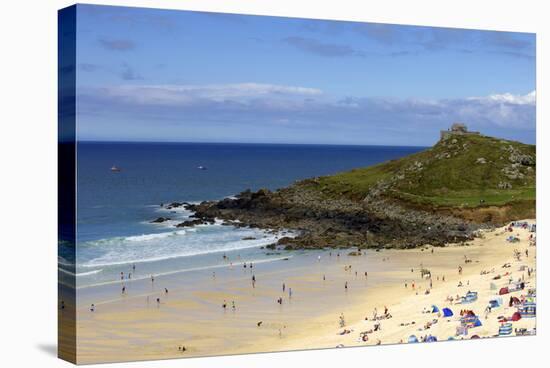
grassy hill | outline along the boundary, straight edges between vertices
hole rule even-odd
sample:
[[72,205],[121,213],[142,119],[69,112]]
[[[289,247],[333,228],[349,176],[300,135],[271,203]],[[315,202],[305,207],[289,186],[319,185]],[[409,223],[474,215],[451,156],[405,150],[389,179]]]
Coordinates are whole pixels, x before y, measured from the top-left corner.
[[436,208],[475,208],[491,206],[515,206],[534,213],[536,176],[536,146],[479,135],[453,135],[439,142],[430,149],[399,159],[369,167],[356,169],[350,171],[303,181],[298,185],[321,192],[322,198],[333,198],[344,197],[354,200],[361,200],[376,196],[388,198],[410,205]]

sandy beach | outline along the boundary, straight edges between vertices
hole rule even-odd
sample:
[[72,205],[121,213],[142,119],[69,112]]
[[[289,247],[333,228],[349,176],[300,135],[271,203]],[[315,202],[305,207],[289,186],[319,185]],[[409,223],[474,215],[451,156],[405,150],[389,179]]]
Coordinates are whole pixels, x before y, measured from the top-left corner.
[[[536,286],[536,249],[528,239],[536,234],[516,226],[511,233],[503,227],[483,232],[482,236],[466,244],[399,250],[366,251],[359,255],[350,255],[350,249],[284,253],[279,261],[243,267],[244,260],[230,260],[234,265],[213,270],[157,277],[153,283],[149,280],[111,285],[79,291],[77,303],[77,341],[78,363],[86,363],[201,356],[405,343],[414,334],[419,340],[430,335],[441,341],[450,339],[470,339],[474,334],[482,338],[498,335],[501,315],[510,318],[518,308],[509,306],[510,296],[520,298]],[[481,326],[468,329],[467,335],[456,336],[461,310],[471,310],[478,316]],[[499,289],[524,279],[525,289],[498,296]],[[533,329],[536,325],[536,318],[523,318],[513,323],[513,328]],[[469,291],[478,292],[477,300],[467,304],[456,304]],[[502,298],[502,306],[486,311],[489,300]],[[451,308],[453,317],[443,317],[443,308]],[[421,277],[421,268],[431,271],[431,277]],[[511,243],[505,239],[512,235],[520,239]],[[439,312],[431,313],[433,305],[437,305]],[[95,311],[89,310],[93,302]]]

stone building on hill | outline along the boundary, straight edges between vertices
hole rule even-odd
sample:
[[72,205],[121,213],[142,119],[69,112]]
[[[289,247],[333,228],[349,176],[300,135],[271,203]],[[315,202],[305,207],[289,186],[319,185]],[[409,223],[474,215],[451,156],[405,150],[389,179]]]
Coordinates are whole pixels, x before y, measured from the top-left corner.
[[444,140],[454,135],[477,135],[481,134],[478,132],[468,131],[468,130],[466,125],[462,123],[456,122],[447,130],[443,130],[440,132],[441,136],[441,140]]

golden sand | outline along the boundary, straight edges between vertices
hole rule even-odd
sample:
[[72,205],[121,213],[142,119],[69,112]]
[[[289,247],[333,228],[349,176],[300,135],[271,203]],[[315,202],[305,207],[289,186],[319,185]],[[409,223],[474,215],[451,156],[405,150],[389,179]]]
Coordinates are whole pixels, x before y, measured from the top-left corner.
[[[257,282],[253,288],[249,275],[235,269],[235,276],[206,280],[193,288],[171,289],[169,295],[163,296],[161,304],[157,306],[155,293],[149,296],[127,296],[102,305],[92,314],[85,305],[78,309],[77,338],[78,363],[89,363],[279,351],[386,344],[406,343],[410,335],[422,336],[433,335],[440,341],[450,338],[491,337],[498,334],[499,325],[498,316],[511,317],[517,308],[508,306],[509,297],[524,295],[529,288],[535,288],[535,274],[527,275],[527,271],[520,271],[521,266],[536,268],[536,248],[529,245],[529,230],[516,228],[510,233],[502,228],[484,232],[483,236],[463,245],[449,245],[443,248],[426,246],[421,249],[369,252],[367,256],[350,256],[348,250],[334,251],[332,256],[311,256],[311,263],[296,267],[282,263],[280,271],[262,272],[260,267],[256,272]],[[486,315],[485,310],[489,300],[494,299],[500,288],[523,277],[527,289],[502,296],[504,305]],[[470,329],[467,336],[455,337],[461,309],[473,310],[480,318],[482,326]],[[479,292],[477,301],[469,304],[457,304],[447,301],[447,297],[463,296],[468,290]],[[446,319],[436,313],[423,313],[433,305],[451,308],[455,316]],[[513,322],[513,328],[535,328],[535,322],[534,318]],[[386,306],[392,317],[375,321],[371,318],[376,307],[378,317],[382,315]],[[421,265],[432,272],[431,281],[420,276]],[[510,243],[505,240],[511,234],[519,236],[520,242]],[[368,341],[361,340],[361,332],[367,332]],[[224,299],[229,304],[226,310],[220,307]],[[514,257],[514,249],[522,254],[519,260]],[[340,315],[344,317],[345,327],[340,326]],[[283,294],[281,287],[282,281],[288,286]],[[275,301],[280,297],[284,298],[281,306]],[[236,309],[232,310],[230,301],[235,301]],[[491,282],[497,286],[496,291],[490,288]],[[492,280],[497,274],[503,276],[498,280]],[[288,294],[289,286],[293,291],[292,298]],[[511,264],[509,268],[501,267],[507,263]],[[345,330],[350,330],[347,334],[339,335]],[[374,332],[377,322],[380,329]],[[462,266],[462,275],[457,271]],[[185,351],[178,350],[184,345]]]

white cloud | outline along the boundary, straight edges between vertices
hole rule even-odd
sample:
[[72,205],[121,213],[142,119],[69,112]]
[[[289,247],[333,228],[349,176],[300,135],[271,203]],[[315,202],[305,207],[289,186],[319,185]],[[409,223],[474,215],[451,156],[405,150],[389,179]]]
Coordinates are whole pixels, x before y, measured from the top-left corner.
[[261,98],[267,104],[277,106],[282,100],[300,97],[304,98],[323,95],[320,89],[304,87],[254,83],[239,83],[237,84],[203,85],[132,85],[104,88],[103,92],[109,96],[122,99],[126,102],[148,105],[176,105],[183,106],[197,103],[214,102],[229,102],[244,103]]
[[524,95],[515,95],[508,93],[495,94],[482,97],[470,97],[446,99],[390,98],[350,96],[343,98],[328,95],[319,89],[305,87],[255,83],[239,83],[212,85],[132,85],[101,88],[79,88],[79,113],[91,116],[122,117],[132,121],[149,121],[160,126],[166,121],[203,127],[218,127],[222,121],[227,130],[231,126],[245,127],[249,130],[266,129],[291,129],[286,133],[292,135],[299,131],[315,137],[322,132],[328,136],[335,131],[355,137],[368,136],[377,136],[382,130],[404,132],[416,137],[416,142],[421,142],[429,131],[435,134],[455,121],[464,121],[471,129],[480,131],[484,134],[507,137],[520,137],[525,140],[533,140],[535,129],[535,91]]
[[517,105],[528,105],[535,106],[536,102],[536,90],[524,95],[515,95],[510,93],[498,94],[494,94],[484,97],[475,97],[469,98],[472,100],[476,100],[482,102],[497,103],[501,103]]

